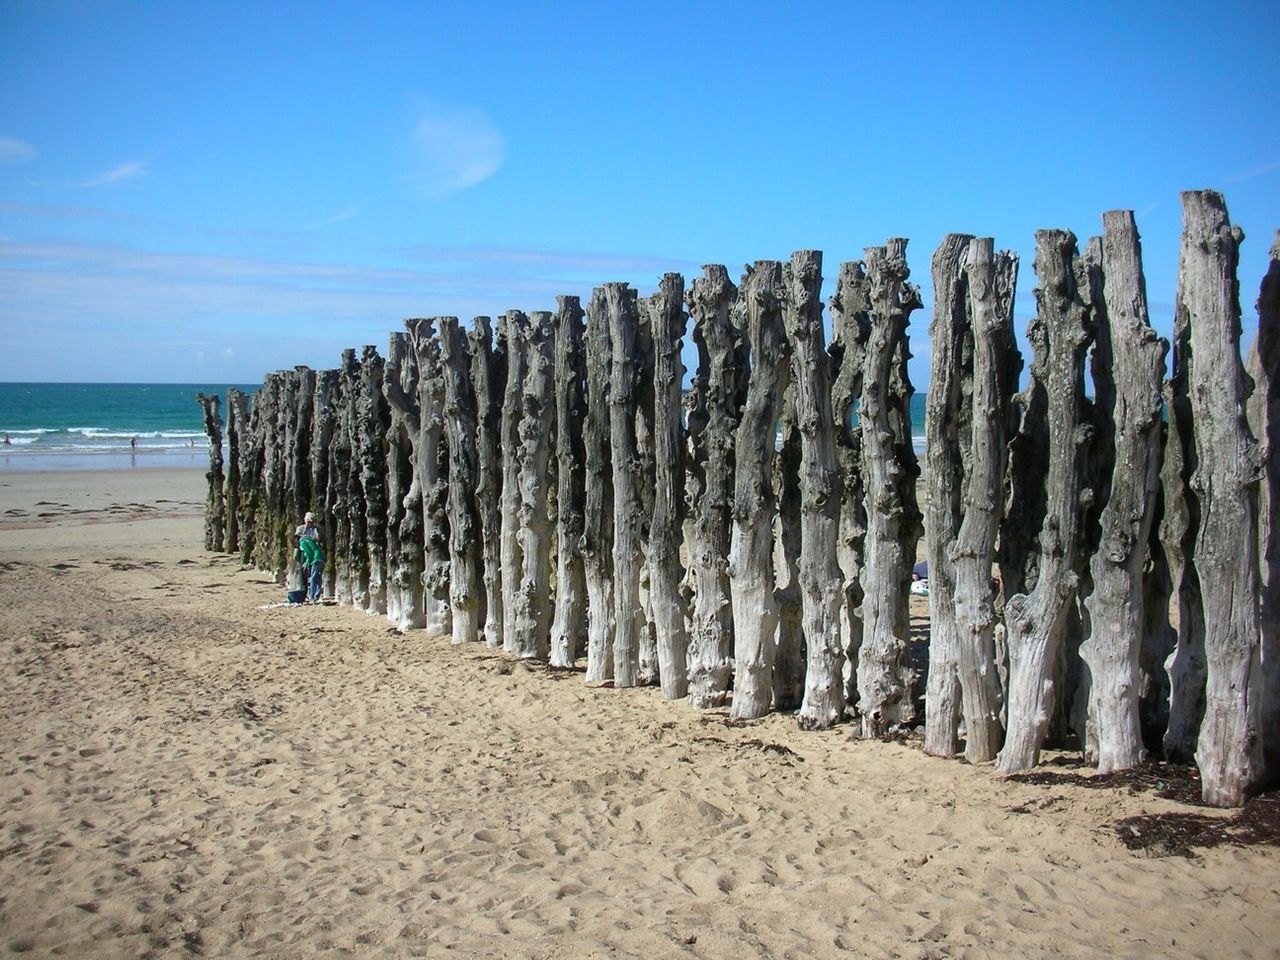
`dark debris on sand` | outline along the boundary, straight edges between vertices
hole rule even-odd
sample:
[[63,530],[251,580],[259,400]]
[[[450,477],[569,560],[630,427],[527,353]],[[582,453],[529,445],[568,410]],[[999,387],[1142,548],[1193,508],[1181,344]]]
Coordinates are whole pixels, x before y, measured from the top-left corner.
[[[1280,791],[1273,791],[1251,798],[1235,815],[1228,817],[1194,813],[1153,813],[1124,818],[1111,824],[1118,838],[1127,848],[1157,856],[1194,857],[1196,848],[1205,849],[1228,844],[1239,846],[1267,845],[1280,846]],[[1008,779],[1022,783],[1051,786],[1071,784],[1088,789],[1123,788],[1133,795],[1150,792],[1158,797],[1193,806],[1203,806],[1199,773],[1193,766],[1152,762],[1133,769],[1093,775],[1043,770],[1011,775]]]

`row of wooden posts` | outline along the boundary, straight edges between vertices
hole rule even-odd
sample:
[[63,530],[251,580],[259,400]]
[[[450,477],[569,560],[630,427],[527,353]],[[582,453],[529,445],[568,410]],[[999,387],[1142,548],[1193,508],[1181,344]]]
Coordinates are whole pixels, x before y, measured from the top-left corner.
[[[339,369],[273,372],[253,397],[228,390],[225,472],[219,397],[201,397],[211,456],[205,544],[294,581],[293,533],[305,510],[315,510],[329,558],[326,591],[368,613],[569,669],[585,657],[587,682],[661,685],[662,696],[748,718],[794,710],[803,729],[823,729],[851,717],[868,738],[919,725],[922,699],[925,751],[1019,772],[1035,765],[1044,744],[1076,741],[1102,771],[1136,766],[1153,753],[1198,763],[1207,802],[1233,806],[1280,777],[1280,691],[1276,512],[1280,472],[1280,239],[1258,301],[1259,327],[1247,374],[1242,361],[1237,256],[1242,236],[1216,192],[1186,192],[1172,356],[1150,327],[1138,236],[1131,212],[1112,211],[1082,253],[1070,231],[1036,233],[1037,314],[1026,331],[1034,355],[1026,379],[1012,321],[1018,259],[984,239],[949,234],[933,256],[932,370],[927,400],[926,515],[917,507],[918,466],[912,443],[907,325],[922,298],[908,279],[905,239],[892,239],[841,268],[830,305],[831,345],[822,320],[822,255],[814,250],[748,266],[736,287],[723,266],[708,266],[689,288],[672,272],[644,299],[624,282],[597,287],[584,312],[577,297],[559,296],[557,312],[511,312],[463,330],[455,317],[409,320],[386,349],[345,350]],[[927,686],[912,659],[908,593],[918,544],[925,530],[930,584]],[[682,394],[681,346],[689,316],[699,359],[690,390]]]

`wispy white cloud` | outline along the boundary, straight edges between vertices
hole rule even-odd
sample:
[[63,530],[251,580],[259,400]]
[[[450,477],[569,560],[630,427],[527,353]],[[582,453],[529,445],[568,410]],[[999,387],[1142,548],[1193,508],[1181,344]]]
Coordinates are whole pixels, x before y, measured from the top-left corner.
[[356,203],[332,215],[306,225],[301,228],[303,232],[311,232],[332,225],[352,219],[361,213],[363,208],[362,204]]
[[0,135],[0,163],[11,163],[20,162],[32,159],[36,156],[36,151],[33,146],[21,140]]
[[413,261],[435,266],[450,265],[461,268],[479,270],[491,270],[495,267],[504,272],[524,274],[535,273],[575,277],[585,275],[595,283],[601,283],[615,275],[655,274],[668,271],[692,272],[697,270],[697,263],[642,255],[606,253],[589,253],[483,246],[457,247],[423,244],[399,250],[400,254]]
[[91,188],[114,183],[144,175],[149,172],[150,165],[147,161],[136,160],[123,163],[76,183],[78,187]]
[[1227,177],[1225,182],[1232,183],[1236,183],[1256,178],[1280,170],[1280,161],[1275,161],[1250,168],[1236,175]]
[[487,115],[478,109],[433,107],[420,117],[411,134],[415,157],[414,170],[404,178],[414,192],[429,200],[440,200],[483,181],[494,174],[505,158],[505,142],[500,132]]

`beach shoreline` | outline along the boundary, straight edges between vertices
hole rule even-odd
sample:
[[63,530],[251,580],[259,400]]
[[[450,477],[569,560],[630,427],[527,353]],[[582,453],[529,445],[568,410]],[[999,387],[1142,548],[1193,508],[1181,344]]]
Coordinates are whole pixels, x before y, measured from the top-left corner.
[[1115,835],[1116,820],[1147,813],[1221,814],[1133,790],[1006,781],[990,769],[926,757],[915,742],[859,742],[849,725],[807,734],[781,713],[745,723],[661,700],[657,690],[586,686],[581,672],[557,672],[422,633],[396,634],[386,621],[342,606],[278,607],[284,589],[265,574],[203,549],[204,474],[190,469],[0,474],[0,608],[3,612],[0,857],[0,944],[33,955],[381,956],[986,957],[1268,956],[1280,940],[1280,855],[1274,847],[1217,847],[1187,859],[1128,850]]

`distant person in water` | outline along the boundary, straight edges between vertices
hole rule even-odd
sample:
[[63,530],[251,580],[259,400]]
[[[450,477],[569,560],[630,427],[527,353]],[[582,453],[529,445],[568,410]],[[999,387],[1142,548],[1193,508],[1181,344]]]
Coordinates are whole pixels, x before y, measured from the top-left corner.
[[130,440],[131,448],[132,450],[136,451],[137,443],[137,437],[133,436]]
[[11,446],[11,440],[9,434],[5,432],[3,443],[6,446]]

